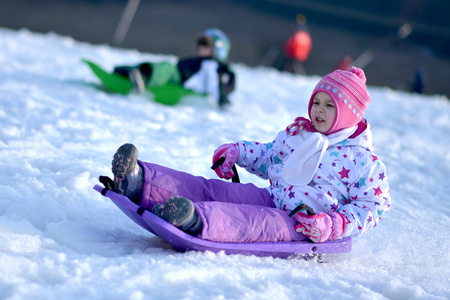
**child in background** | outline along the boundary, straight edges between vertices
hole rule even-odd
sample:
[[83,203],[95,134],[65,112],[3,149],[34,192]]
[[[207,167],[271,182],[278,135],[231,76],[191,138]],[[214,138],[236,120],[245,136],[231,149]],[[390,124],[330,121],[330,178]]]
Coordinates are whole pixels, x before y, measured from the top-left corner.
[[[122,145],[114,156],[112,164],[115,191],[128,197],[141,206],[150,210],[178,228],[203,239],[220,242],[252,242],[299,241],[309,239],[317,243],[344,237],[357,237],[377,226],[384,212],[390,208],[391,201],[385,166],[373,151],[371,127],[363,117],[371,100],[365,84],[366,78],[363,70],[353,67],[347,71],[337,70],[321,79],[314,89],[309,102],[309,119],[301,117],[278,134],[272,142],[266,143],[243,141],[222,145],[214,152],[213,163],[222,158],[225,162],[215,170],[219,177],[229,179],[235,176],[231,168],[235,163],[261,178],[268,179],[270,184],[267,188],[259,188],[252,184],[243,184],[214,179],[207,179],[137,160],[137,148],[130,144]],[[288,214],[303,203],[314,209],[314,216],[299,212],[292,217]]]
[[218,105],[221,107],[230,103],[228,96],[235,88],[235,74],[231,69],[227,63],[228,55],[230,48],[230,43],[228,37],[219,29],[212,28],[204,31],[202,35],[197,38],[195,42],[194,56],[189,58],[180,59],[176,65],[168,62],[146,62],[133,66],[117,66],[114,70],[115,73],[121,74],[129,78],[133,85],[134,90],[142,92],[147,88],[159,86],[169,83],[179,84],[186,88],[198,93],[207,94],[217,101]]

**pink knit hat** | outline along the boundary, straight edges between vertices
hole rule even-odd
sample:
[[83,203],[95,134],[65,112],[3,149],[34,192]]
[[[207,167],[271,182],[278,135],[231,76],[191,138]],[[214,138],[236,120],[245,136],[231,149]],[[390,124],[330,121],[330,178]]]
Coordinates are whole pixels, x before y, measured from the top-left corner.
[[352,67],[347,71],[337,70],[323,77],[316,86],[310,99],[308,110],[310,119],[311,117],[310,113],[314,95],[319,92],[325,92],[331,97],[335,104],[336,108],[336,117],[334,122],[330,128],[326,133],[327,135],[356,125],[362,120],[365,111],[371,101],[371,99],[366,86],[366,78],[362,69],[354,67]]

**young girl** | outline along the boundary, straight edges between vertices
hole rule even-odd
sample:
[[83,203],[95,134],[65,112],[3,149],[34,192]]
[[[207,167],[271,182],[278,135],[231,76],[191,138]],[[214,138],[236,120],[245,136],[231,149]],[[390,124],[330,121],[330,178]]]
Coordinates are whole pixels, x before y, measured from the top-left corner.
[[[377,225],[383,213],[389,209],[391,203],[385,165],[374,153],[370,126],[363,116],[371,100],[365,84],[366,80],[363,70],[353,67],[348,71],[337,70],[326,76],[316,85],[309,102],[309,119],[299,117],[269,143],[241,141],[222,145],[214,152],[213,163],[224,157],[224,163],[215,169],[219,177],[229,179],[235,175],[231,168],[235,163],[250,172],[269,181],[270,185],[266,188],[259,188],[252,184],[243,184],[214,179],[207,179],[137,160],[137,150],[132,144],[126,144],[119,148],[112,162],[115,190],[185,231],[207,240],[225,242],[299,241],[309,239],[317,243],[349,236],[356,237],[368,231]],[[292,217],[288,214],[301,204],[306,204],[314,210],[314,216],[299,212]]]

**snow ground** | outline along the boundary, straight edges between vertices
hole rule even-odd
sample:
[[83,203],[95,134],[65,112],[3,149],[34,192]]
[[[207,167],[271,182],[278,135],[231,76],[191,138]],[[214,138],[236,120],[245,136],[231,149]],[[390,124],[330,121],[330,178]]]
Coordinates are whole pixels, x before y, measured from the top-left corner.
[[[138,227],[110,202],[92,189],[99,175],[111,175],[110,164],[115,150],[126,141],[138,146],[141,159],[211,178],[216,176],[210,168],[211,155],[218,145],[242,139],[269,142],[297,116],[304,115],[310,94],[319,77],[307,77],[283,73],[267,68],[250,68],[240,64],[233,65],[238,77],[237,91],[232,95],[233,106],[227,111],[220,111],[215,105],[196,98],[187,99],[177,107],[168,107],[153,102],[145,95],[122,96],[108,93],[98,88],[98,81],[80,59],[89,58],[107,67],[149,60],[176,60],[174,57],[77,42],[71,38],[52,34],[37,34],[24,30],[16,31],[0,28],[0,257],[0,299],[336,299],[450,299],[450,212],[449,207],[450,149],[450,103],[445,96],[422,96],[371,86],[372,103],[365,114],[373,128],[376,153],[387,165],[391,188],[393,206],[376,229],[354,240],[352,252],[331,258],[325,263],[246,256],[191,252],[180,254],[159,238]],[[241,181],[266,186],[264,181],[241,171]]]

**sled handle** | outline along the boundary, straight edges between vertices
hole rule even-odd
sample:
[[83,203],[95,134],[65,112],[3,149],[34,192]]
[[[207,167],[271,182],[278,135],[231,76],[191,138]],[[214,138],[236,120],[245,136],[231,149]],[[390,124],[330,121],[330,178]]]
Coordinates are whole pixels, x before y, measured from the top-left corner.
[[[212,165],[211,169],[214,170],[218,167],[224,163],[225,159],[225,157],[221,157]],[[232,179],[232,182],[239,183],[240,183],[240,181],[237,170],[234,164],[233,165],[232,169],[235,175]]]
[[304,203],[303,203],[299,205],[289,214],[289,217],[293,217],[295,215],[299,212],[305,210],[306,210],[308,215],[310,216],[315,215],[315,213],[313,209],[311,207]]

